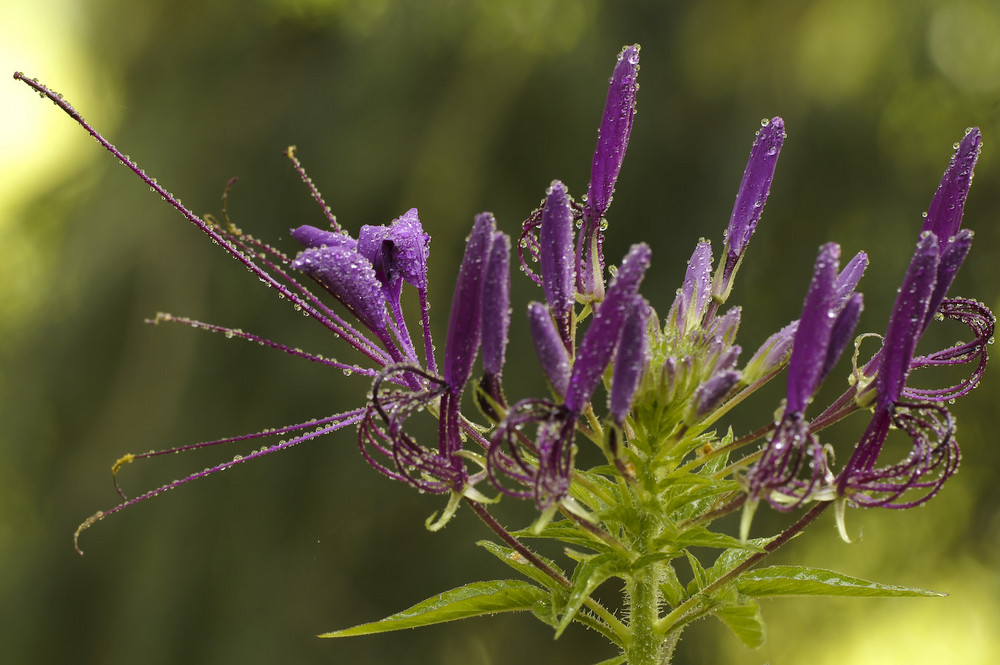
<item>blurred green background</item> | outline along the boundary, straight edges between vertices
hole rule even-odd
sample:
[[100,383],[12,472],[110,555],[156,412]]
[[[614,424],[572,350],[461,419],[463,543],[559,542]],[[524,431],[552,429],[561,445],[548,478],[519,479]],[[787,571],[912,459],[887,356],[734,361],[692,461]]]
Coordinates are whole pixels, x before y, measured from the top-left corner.
[[[589,663],[612,655],[596,636],[576,628],[554,643],[550,630],[528,616],[504,616],[381,637],[325,642],[314,634],[385,616],[446,588],[507,572],[473,543],[487,532],[466,510],[439,535],[425,532],[422,521],[442,504],[371,472],[360,456],[351,430],[186,487],[102,522],[83,536],[84,558],[75,555],[70,535],[84,517],[115,504],[108,465],[121,455],[306,420],[360,404],[368,381],[193,330],[142,323],[158,310],[237,327],[331,356],[341,348],[323,329],[299,317],[205,239],[54,108],[8,76],[21,69],[65,94],[89,120],[199,213],[216,212],[226,179],[240,175],[229,209],[241,227],[292,251],[287,228],[324,219],[280,152],[291,143],[347,228],[386,222],[414,205],[432,236],[431,297],[440,341],[463,240],[475,213],[488,208],[512,234],[555,177],[582,194],[613,58],[625,43],[642,43],[639,113],[610,218],[607,254],[613,261],[640,238],[653,245],[654,263],[643,291],[663,314],[699,236],[720,240],[759,118],[781,114],[789,135],[763,219],[731,302],[744,305],[743,345],[748,351],[798,313],[817,246],[831,239],[871,255],[862,328],[881,333],[925,208],[964,128],[981,125],[986,141],[965,218],[977,235],[974,249],[953,290],[1000,307],[1000,160],[1000,7],[987,0],[608,2],[593,0],[256,0],[239,2],[50,0],[8,3],[0,12],[0,58],[8,77],[0,92],[0,640],[9,663],[406,663],[418,664]],[[987,664],[1000,659],[1000,454],[995,444],[999,374],[994,367],[975,394],[956,405],[965,464],[935,502],[920,510],[850,512],[848,526],[861,542],[843,544],[828,518],[780,554],[781,559],[950,592],[946,600],[779,600],[765,604],[769,644],[751,653],[714,621],[694,626],[682,642],[676,663]],[[133,494],[234,454],[212,451],[133,465],[121,475]],[[543,390],[538,371],[515,360],[532,352],[523,326],[514,326],[508,394],[520,398]],[[744,429],[768,419],[783,391],[779,385],[734,420]],[[531,519],[526,508],[509,500],[500,513],[515,527]],[[843,455],[861,425],[854,423],[829,434]],[[951,343],[961,331],[944,326],[926,339],[927,349]],[[518,281],[516,311],[538,292]],[[758,529],[784,520],[760,511]]]

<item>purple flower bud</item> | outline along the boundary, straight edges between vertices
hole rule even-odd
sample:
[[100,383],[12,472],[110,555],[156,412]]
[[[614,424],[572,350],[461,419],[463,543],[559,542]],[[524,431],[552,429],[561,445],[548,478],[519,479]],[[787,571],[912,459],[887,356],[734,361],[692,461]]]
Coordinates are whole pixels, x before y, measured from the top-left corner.
[[609,90],[593,160],[591,176],[584,213],[584,223],[578,236],[576,253],[577,267],[577,289],[580,294],[599,300],[603,297],[604,287],[601,221],[609,205],[627,147],[635,112],[639,53],[638,44],[623,49],[619,56],[618,61],[610,81]]
[[347,246],[322,246],[307,249],[299,253],[291,265],[295,269],[300,270],[314,279],[338,300],[365,325],[380,335],[384,335],[386,331],[386,298],[372,266],[366,258]]
[[673,401],[678,381],[678,362],[675,357],[671,356],[666,358],[660,370],[661,394],[661,398],[667,403]]
[[627,147],[635,113],[638,87],[637,80],[639,65],[639,45],[633,45],[622,49],[610,81],[606,104],[599,131],[597,145],[594,154],[585,215],[590,223],[595,223],[603,217],[610,203],[615,185]]
[[667,319],[675,326],[681,335],[701,324],[710,300],[712,287],[711,282],[712,255],[710,242],[703,240],[698,243],[688,263],[683,285],[677,294]]
[[636,244],[631,247],[584,336],[577,353],[566,394],[565,406],[572,412],[579,413],[586,404],[614,353],[624,324],[626,310],[650,262],[650,248],[644,244]]
[[714,289],[715,295],[723,300],[727,297],[732,284],[732,280],[758,222],[767,198],[779,155],[786,135],[782,118],[776,117],[766,122],[757,135],[740,186],[726,234],[726,258]]
[[922,234],[898,294],[889,322],[882,348],[877,381],[877,397],[880,404],[895,402],[903,389],[915,348],[922,332],[934,288],[939,257],[937,240],[933,233]]
[[863,307],[863,296],[859,293],[852,293],[837,316],[830,333],[830,338],[826,356],[819,378],[819,385],[823,382],[835,365],[837,361],[852,338]]
[[694,408],[692,422],[696,422],[719,406],[732,388],[738,384],[741,378],[741,372],[734,370],[725,370],[716,373],[695,390],[693,402]]
[[647,302],[640,295],[634,295],[627,309],[625,321],[616,356],[609,400],[609,411],[616,424],[621,425],[631,408],[633,399],[643,373],[648,365],[648,337],[646,329],[651,310]]
[[558,181],[553,181],[547,193],[547,197],[543,206],[539,242],[542,285],[549,308],[557,322],[565,344],[569,344],[571,319],[575,300],[574,267],[573,224],[569,199],[563,184]]
[[747,380],[752,382],[779,369],[788,359],[799,322],[797,320],[790,323],[772,335],[765,341],[746,365],[744,369],[744,375]]
[[740,307],[733,307],[723,315],[711,321],[707,328],[706,336],[717,340],[724,345],[730,345],[734,342],[740,324],[742,311]]
[[465,251],[456,282],[450,315],[445,351],[444,378],[453,391],[460,391],[470,376],[481,338],[481,315],[480,311],[485,271],[495,230],[495,221],[491,213],[482,213],[476,217],[474,226],[467,240]]
[[841,271],[836,280],[835,285],[836,297],[841,300],[847,298],[856,288],[868,264],[868,255],[864,252],[858,252]]
[[528,306],[528,316],[531,334],[540,364],[555,392],[561,396],[565,395],[569,380],[570,372],[570,358],[546,306],[542,303],[534,302]]
[[509,264],[510,260],[510,239],[502,232],[494,232],[484,279],[484,296],[481,303],[483,368],[487,374],[499,374],[503,366],[510,322],[509,290],[510,286]]
[[787,399],[787,412],[802,413],[818,387],[827,358],[831,335],[837,315],[842,307],[836,287],[840,249],[836,244],[830,243],[822,247],[816,261],[813,276],[796,333],[789,365]]
[[979,128],[969,128],[962,140],[956,146],[955,154],[945,172],[928,209],[922,231],[932,231],[937,237],[942,255],[946,244],[958,233],[975,166],[981,147],[981,134]]

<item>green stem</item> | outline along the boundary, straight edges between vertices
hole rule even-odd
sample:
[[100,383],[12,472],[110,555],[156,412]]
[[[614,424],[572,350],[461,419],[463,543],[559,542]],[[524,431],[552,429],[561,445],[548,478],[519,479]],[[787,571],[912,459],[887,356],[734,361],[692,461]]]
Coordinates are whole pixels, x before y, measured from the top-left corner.
[[[629,618],[630,636],[624,650],[629,665],[665,665],[669,662],[677,636],[665,642],[664,637],[665,631],[659,628],[659,610],[662,599],[660,584],[662,580],[664,562],[654,562],[634,571],[626,582],[626,607]],[[639,555],[651,552],[651,546],[660,529],[658,520],[652,515],[647,514],[640,517],[640,527],[633,545]]]
[[[466,502],[483,522],[504,542],[521,555],[536,568],[552,579],[562,587],[568,589],[573,585],[562,573],[554,569],[543,561],[531,550],[518,540],[494,518],[482,504],[465,497]],[[611,641],[619,645],[623,644],[628,629],[610,612],[602,605],[592,598],[587,598],[583,604],[593,612],[597,620],[592,621],[587,617],[580,615],[578,619],[604,635]]]
[[823,502],[817,504],[803,515],[800,519],[765,546],[764,551],[753,554],[741,563],[682,603],[658,622],[657,628],[662,631],[671,631],[688,623],[701,615],[711,607],[710,596],[717,590],[751,568],[800,533],[830,506],[832,502]]

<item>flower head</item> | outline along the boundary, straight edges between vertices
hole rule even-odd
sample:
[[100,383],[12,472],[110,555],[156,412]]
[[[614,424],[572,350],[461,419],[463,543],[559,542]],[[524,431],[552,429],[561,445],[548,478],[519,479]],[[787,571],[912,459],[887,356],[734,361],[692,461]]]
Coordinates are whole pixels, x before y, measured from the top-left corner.
[[[806,408],[852,337],[861,312],[862,298],[854,290],[866,264],[866,257],[860,253],[841,271],[839,267],[840,247],[830,242],[821,248],[815,264],[813,276],[794,335],[788,369],[786,400],[783,414],[769,440],[759,461],[747,474],[745,479],[751,503],[764,497],[779,509],[789,509],[810,498],[828,472],[825,452],[817,437],[809,431],[809,424],[805,417]],[[800,479],[803,470],[808,470],[808,479]]]

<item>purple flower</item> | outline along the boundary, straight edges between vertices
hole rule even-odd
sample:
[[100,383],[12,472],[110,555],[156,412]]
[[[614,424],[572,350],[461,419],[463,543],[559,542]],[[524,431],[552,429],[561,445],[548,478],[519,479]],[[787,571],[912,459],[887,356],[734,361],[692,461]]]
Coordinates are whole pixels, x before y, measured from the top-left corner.
[[550,310],[556,322],[564,343],[569,349],[570,343],[570,329],[575,299],[573,232],[572,207],[565,187],[560,181],[553,181],[548,191],[542,210],[539,239],[540,247],[540,267],[543,290]]
[[[567,305],[571,306],[577,295],[588,301],[601,301],[605,292],[603,245],[604,216],[609,206],[629,141],[636,105],[639,46],[634,45],[623,48],[609,82],[608,94],[592,162],[591,177],[584,206],[579,205],[569,197],[563,184],[556,180],[548,191],[543,207],[533,212],[524,223],[518,246],[522,265],[529,276],[546,290],[546,298],[560,329],[564,331]],[[542,276],[536,274],[529,262],[542,261]],[[576,222],[580,229],[573,247],[572,222]],[[545,227],[541,234],[539,238],[539,227]]]
[[[865,376],[874,375],[874,415],[848,462],[836,479],[837,494],[856,505],[904,508],[919,505],[934,496],[946,480],[957,470],[961,454],[954,433],[954,423],[945,403],[967,393],[978,384],[986,363],[986,348],[993,334],[995,319],[984,305],[965,299],[947,299],[945,295],[970,248],[973,233],[959,228],[981,143],[980,130],[972,128],[960,142],[932,200],[923,229],[891,314],[881,350],[864,369]],[[913,357],[918,341],[935,316],[957,319],[970,326],[975,335],[974,339],[927,356]],[[968,363],[979,360],[971,377],[947,389],[913,389],[906,386],[908,374],[915,368]],[[899,463],[877,466],[888,433],[893,427],[906,433],[912,441],[911,452]]]
[[639,45],[625,47],[618,57],[618,61],[609,83],[609,89],[593,159],[587,200],[584,210],[584,223],[580,231],[577,249],[578,264],[577,285],[580,294],[600,299],[603,293],[603,261],[601,220],[608,209],[628,144],[636,108],[637,80],[639,65]]
[[[359,443],[367,460],[386,475],[432,493],[461,492],[474,483],[459,452],[462,448],[461,396],[470,377],[476,356],[482,346],[485,371],[498,381],[485,384],[499,387],[509,318],[509,238],[496,230],[493,215],[484,213],[478,215],[468,239],[456,282],[450,317],[442,378],[435,376],[417,366],[403,364],[390,366],[380,374],[373,387],[371,402],[359,430]],[[404,425],[407,418],[439,401],[438,447],[433,449],[424,446],[406,432]],[[396,385],[416,376],[418,388],[414,390]],[[387,467],[373,453],[392,459],[395,467]],[[488,287],[493,298],[483,297]]]
[[[543,513],[560,502],[568,491],[573,464],[574,440],[578,421],[619,346],[629,313],[643,315],[634,308],[643,306],[636,292],[650,263],[650,248],[638,243],[629,250],[583,337],[567,377],[565,377],[565,353],[551,319],[540,304],[534,303],[528,311],[536,349],[549,379],[556,391],[565,396],[562,404],[540,399],[527,399],[515,404],[493,434],[487,457],[487,472],[494,485],[508,495],[533,499]],[[624,376],[614,398],[616,410],[620,412],[627,385],[636,378]],[[526,434],[526,427],[536,429],[533,437]],[[635,348],[624,351],[626,356],[637,353]]]
[[[795,331],[789,363],[785,410],[757,463],[744,478],[752,504],[763,497],[781,511],[796,507],[812,496],[828,472],[825,453],[817,437],[809,431],[805,411],[813,396],[850,340],[860,315],[862,303],[861,295],[853,291],[863,271],[865,260],[858,254],[841,273],[839,266],[840,247],[832,243],[822,246],[816,261],[812,280]],[[805,469],[809,478],[799,478]]]
[[723,302],[728,298],[733,283],[733,279],[760,218],[769,193],[777,161],[786,135],[782,118],[775,117],[768,121],[762,121],[763,127],[758,132],[738,192],[726,234],[725,260],[720,265],[713,284],[713,295]]

